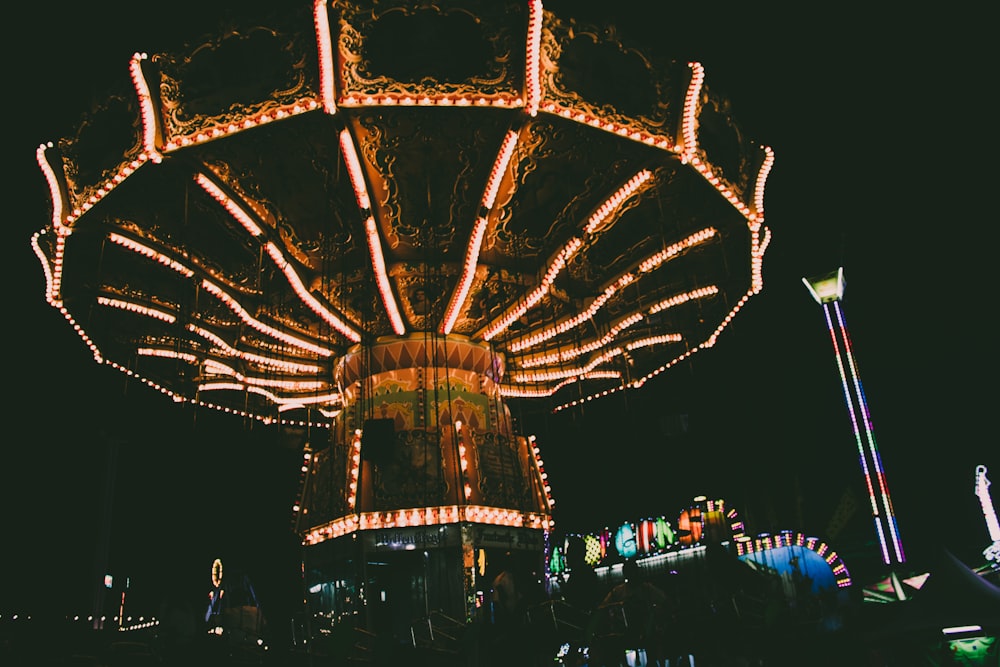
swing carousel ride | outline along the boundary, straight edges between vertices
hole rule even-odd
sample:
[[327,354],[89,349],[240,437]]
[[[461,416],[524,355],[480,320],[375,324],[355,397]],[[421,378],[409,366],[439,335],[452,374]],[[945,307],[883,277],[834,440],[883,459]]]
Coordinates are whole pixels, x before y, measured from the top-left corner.
[[537,0],[492,2],[315,1],[240,20],[170,53],[135,54],[124,62],[120,85],[90,110],[70,135],[38,147],[37,158],[51,196],[51,220],[30,240],[45,275],[45,296],[97,361],[178,402],[219,410],[264,423],[308,427],[313,442],[306,449],[296,527],[306,546],[360,531],[466,524],[544,531],[551,526],[552,499],[534,440],[515,432],[509,401],[546,401],[554,412],[637,388],[696,353],[714,346],[741,308],[762,289],[762,261],[769,239],[762,205],[773,152],[745,137],[699,63],[660,60],[621,42],[614,28],[598,29],[558,18]]

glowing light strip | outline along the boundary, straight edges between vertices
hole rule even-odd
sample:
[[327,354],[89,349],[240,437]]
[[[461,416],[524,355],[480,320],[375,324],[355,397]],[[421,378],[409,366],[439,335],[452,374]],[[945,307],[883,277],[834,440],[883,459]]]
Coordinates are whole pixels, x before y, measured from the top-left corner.
[[550,264],[540,284],[522,301],[511,307],[506,314],[489,326],[483,334],[483,340],[488,341],[503,331],[532,307],[538,303],[548,292],[552,284],[559,273],[565,266],[569,259],[584,242],[580,239],[575,237],[570,239],[558,253]]
[[701,346],[691,349],[669,361],[653,371],[649,373],[640,380],[634,381],[630,384],[609,389],[574,400],[560,405],[553,408],[553,412],[557,412],[600,398],[613,394],[628,388],[636,388],[641,387],[644,382],[686,359],[707,345],[703,344]]
[[465,302],[474,277],[482,242],[487,225],[487,218],[480,217],[476,222],[467,249],[461,277],[459,283],[450,300],[443,323],[440,328],[440,332],[446,335],[451,332],[459,314],[461,305]]
[[517,362],[521,368],[535,368],[554,363],[560,363],[574,359],[598,348],[605,344],[610,343],[613,339],[612,334],[607,334],[600,339],[592,341],[584,346],[526,358]]
[[332,115],[336,113],[336,109],[333,70],[333,53],[327,5],[327,0],[314,0],[313,16],[316,33],[320,73],[320,95],[325,113]]
[[243,321],[258,331],[287,343],[295,347],[327,357],[332,356],[332,351],[274,328],[259,321],[243,308],[237,300],[226,292],[222,288],[207,280],[203,280],[200,287],[215,296]]
[[641,274],[651,271],[664,262],[674,257],[689,248],[702,243],[712,238],[719,232],[714,228],[708,227],[693,234],[680,241],[673,244],[653,255],[640,263],[638,270]]
[[774,160],[774,154],[772,148],[765,146],[760,146],[765,153],[765,159],[758,173],[755,186],[754,197],[754,209],[756,216],[756,220],[764,220],[764,199],[765,185],[769,174],[773,166]]
[[531,117],[536,117],[541,96],[540,79],[540,47],[543,17],[542,0],[530,0],[528,9],[529,13],[528,26],[525,81],[527,86],[527,100],[526,110]]
[[197,389],[198,392],[227,391],[237,391],[260,395],[278,407],[278,411],[301,408],[308,404],[319,403],[339,403],[341,399],[340,393],[305,396],[280,396],[264,388],[252,384],[237,382],[228,382],[211,381],[200,384]]
[[[214,359],[206,359],[203,366],[203,370],[205,374],[223,375],[229,376],[242,383],[259,386],[272,386],[279,388],[275,383],[279,381],[254,381],[238,371],[233,367]],[[308,388],[314,391],[317,387],[314,381],[309,381],[314,385]]]
[[157,319],[171,324],[175,322],[176,318],[174,315],[158,309],[147,307],[137,303],[128,301],[100,296],[96,299],[98,304],[124,310]]
[[511,374],[509,381],[519,383],[535,383],[579,376],[588,373],[598,366],[623,353],[622,347],[617,347],[600,355],[583,367],[556,370],[552,371],[520,372]]
[[866,438],[872,462],[876,470],[879,489],[887,527],[889,531],[898,563],[904,563],[906,559],[902,547],[885,473],[876,443],[869,409],[860,378],[848,331],[844,319],[839,300],[832,303],[835,310],[846,357],[848,363],[855,392],[862,414]]
[[[343,401],[342,394],[338,391],[322,393],[314,393],[307,395],[300,395],[283,397],[279,406],[279,412],[303,407],[307,405],[321,404],[333,404],[338,406],[342,405]],[[338,410],[332,414],[340,414]]]
[[226,356],[238,358],[256,364],[295,373],[314,374],[320,373],[323,369],[319,365],[294,362],[283,359],[264,356],[238,350],[232,347],[218,335],[202,327],[188,323],[186,329],[206,339],[218,348],[218,352]]
[[698,143],[697,139],[699,100],[705,77],[703,66],[699,63],[691,62],[692,77],[685,98],[681,130],[682,144],[680,148],[680,158],[682,163],[691,165],[728,201],[750,222],[758,224],[762,221],[763,187],[773,161],[770,149],[763,148],[768,154],[757,177],[755,195],[755,206],[761,207],[756,211],[752,211],[739,197],[713,170],[711,166],[697,156]]
[[156,262],[188,278],[194,276],[194,271],[186,266],[174,260],[168,256],[146,245],[133,240],[117,233],[112,232],[108,236],[109,240]]
[[671,138],[658,135],[652,135],[641,129],[635,129],[593,116],[585,112],[550,101],[546,101],[541,107],[545,112],[582,124],[634,141],[663,150],[674,152],[674,147]]
[[140,166],[149,160],[148,155],[141,155],[138,159],[133,161],[127,166],[122,168],[111,178],[100,187],[79,207],[75,208],[65,221],[70,224],[80,217],[84,213],[89,210],[112,191]]
[[548,506],[550,512],[553,508],[555,502],[551,492],[551,487],[548,480],[548,476],[544,469],[544,464],[541,457],[535,434],[528,437],[528,443],[531,448],[536,469],[539,476]]
[[136,355],[143,356],[164,358],[180,360],[192,364],[196,364],[199,360],[198,356],[190,353],[182,353],[172,349],[156,348],[146,347],[148,348],[137,348]]
[[[619,288],[631,283],[634,279],[632,275],[626,274],[614,284],[605,290],[604,294],[594,300],[586,310],[576,316],[558,323],[511,345],[509,350],[517,352],[545,341],[580,325],[592,318],[596,313]],[[705,298],[716,294],[720,291],[717,286],[711,285],[674,296],[653,305],[647,313],[651,315],[687,302],[691,300]],[[584,347],[589,351],[614,338],[622,330],[633,325],[644,318],[643,313],[634,313],[613,326],[610,332],[603,338]],[[581,352],[585,349],[580,347]]]
[[[539,356],[531,357],[519,361],[518,365],[522,368],[535,368],[549,364],[565,362],[604,347],[612,342],[625,327],[613,327],[611,331],[600,338],[579,346]],[[680,342],[683,338],[681,334],[664,334],[657,336],[649,337],[630,342],[625,345],[625,349],[629,351],[652,345],[676,342]]]
[[156,115],[149,87],[141,67],[142,61],[147,59],[147,54],[135,52],[132,57],[129,64],[130,75],[138,97],[141,118],[143,129],[142,136],[143,150],[154,163],[161,163],[162,155],[156,147]]
[[509,130],[505,137],[497,157],[494,162],[481,203],[482,207],[488,211],[493,208],[498,190],[503,177],[506,172],[518,140],[518,133]]
[[701,350],[713,347],[718,337],[729,324],[739,311],[748,301],[754,292],[750,291],[744,295],[740,299],[708,338],[703,342],[679,356],[651,371],[640,378],[633,380],[630,384],[596,393],[555,407],[552,412],[557,412],[599,398],[612,394],[625,389],[639,389],[649,380]]
[[880,513],[874,488],[872,484],[872,474],[870,470],[861,437],[860,430],[848,383],[834,326],[830,313],[829,304],[823,303],[823,309],[831,339],[835,352],[837,367],[840,375],[842,386],[852,425],[861,464],[865,479],[876,529],[879,537],[884,563],[889,564],[890,560],[888,548],[881,525]]
[[628,351],[654,345],[679,342],[683,340],[682,334],[664,334],[641,339],[627,343],[625,347]]
[[[297,409],[302,409],[311,405],[318,405],[317,410],[327,417],[334,417],[342,412],[343,399],[342,395],[338,390],[331,393],[304,395],[299,395],[292,397],[284,397],[278,407],[279,413]],[[323,407],[331,404],[336,407],[330,409]]]
[[277,404],[281,402],[279,396],[263,388],[253,386],[245,383],[237,382],[210,381],[199,384],[197,390],[198,392],[219,391],[243,391],[260,395],[266,398],[273,403]]
[[995,542],[1000,541],[1000,523],[993,505],[989,488],[991,484],[987,476],[987,467],[984,465],[978,465],[975,472],[976,476],[976,481],[975,494],[980,502],[990,537]]
[[752,224],[760,224],[756,217],[756,215],[723,180],[723,179],[716,175],[710,165],[696,156],[692,156],[689,160],[690,165],[696,169],[718,192]]
[[267,387],[299,392],[313,392],[329,388],[329,383],[319,380],[284,380],[255,377],[238,372],[233,368],[212,359],[207,359],[204,364],[205,372],[220,375],[227,375],[244,384],[260,387]]
[[221,188],[205,175],[200,173],[195,176],[196,182],[211,196],[218,202],[255,238],[264,242],[266,252],[275,264],[282,272],[301,301],[343,336],[355,343],[360,342],[360,334],[340,318],[326,308],[310,293],[293,267],[277,245],[270,241],[265,241],[263,231],[240,204],[223,192]]
[[763,257],[770,243],[772,236],[769,228],[763,227],[763,239],[760,239],[760,234],[756,230],[752,232],[751,268],[751,292],[755,294],[759,293],[763,288]]
[[[232,367],[221,362],[211,359],[207,359],[204,364],[204,369],[206,373],[210,373],[218,375],[223,375],[236,376],[237,374],[236,370]],[[241,380],[243,378],[236,378]]]
[[255,116],[245,118],[238,122],[231,122],[226,125],[218,125],[193,135],[187,135],[168,140],[164,147],[164,152],[171,152],[180,148],[203,143],[228,136],[251,128],[316,110],[321,104],[314,99],[301,99],[293,103],[261,112]]
[[719,293],[718,287],[714,285],[696,289],[685,293],[681,293],[659,302],[650,307],[649,314],[653,314],[678,306],[691,300],[705,298]]
[[371,205],[363,173],[350,132],[345,127],[339,135],[342,152],[359,207],[365,217],[366,238],[380,296],[394,332],[398,335],[405,334],[405,328],[389,282],[377,227],[371,212]]
[[358,488],[361,456],[360,457],[362,431],[359,429],[355,429],[352,439],[352,452],[349,488],[347,502],[352,511],[355,507]]
[[[707,513],[718,512],[722,514],[728,519],[730,531],[734,540],[741,541],[745,536],[743,523],[739,518],[738,512],[734,508],[726,509],[725,499],[710,499],[703,495],[694,497],[695,507],[700,507],[702,513],[700,520],[703,526],[707,519]],[[782,543],[787,545],[792,543],[789,532],[784,532],[776,538],[776,544]],[[801,544],[804,539],[800,534],[795,541]],[[696,505],[703,502],[702,506]]]
[[128,368],[110,360],[105,361],[99,357],[95,347],[91,343],[91,347],[95,352],[95,358],[99,363],[106,364],[156,391],[169,397],[176,403],[189,403],[196,406],[242,417],[254,419],[264,424],[269,425],[276,423],[293,426],[322,428],[328,429],[333,425],[328,422],[310,422],[302,420],[277,419],[269,415],[262,415],[245,410],[239,410],[227,405],[220,405],[210,402],[188,398],[137,373]]
[[348,129],[344,128],[340,133],[339,138],[341,148],[359,207],[364,212],[370,212],[371,206],[364,177],[354,144]]
[[81,205],[68,212],[64,209],[65,203],[60,192],[57,178],[47,159],[47,149],[52,148],[54,144],[50,143],[40,145],[36,151],[36,160],[42,170],[47,182],[53,202],[53,228],[60,236],[70,233],[72,223],[89,210],[142,165],[149,160],[149,156],[144,153],[121,168],[110,178],[106,181]]
[[[530,335],[510,345],[510,352],[517,352],[536,345],[579,326],[592,318],[617,291],[634,281],[634,276],[630,274],[625,274],[605,289],[603,293],[594,299],[586,309],[575,316],[561,321],[534,334]],[[643,318],[643,314],[634,314],[639,318],[630,322],[628,326]]]
[[[543,298],[548,292],[556,277],[569,259],[584,242],[575,236],[564,247],[552,262],[541,283],[526,299],[510,309],[507,314],[487,327],[482,338],[488,341],[503,331]],[[652,172],[644,170],[634,176],[614,194],[606,200],[590,218],[584,230],[585,234],[592,234],[598,231],[612,212],[640,188],[652,176]],[[685,247],[701,242],[715,234],[715,230],[710,228],[698,233],[681,242]],[[645,263],[639,267],[641,271],[647,271],[660,262],[666,259],[669,255],[665,255],[662,259],[644,269]],[[635,277],[627,274],[618,280],[631,280]],[[515,345],[523,345],[519,350],[536,343],[525,344],[520,342]]]
[[[658,564],[662,563],[669,564],[678,564],[692,561],[696,558],[701,557],[707,549],[706,545],[698,545],[689,547],[679,551],[667,551],[639,559],[636,562],[641,564],[642,567],[654,567]],[[623,563],[616,563],[612,565],[605,565],[595,568],[596,573],[606,576],[609,572],[622,569]]]
[[48,149],[53,148],[52,142],[48,142],[39,145],[36,151],[36,161],[40,168],[46,181],[52,201],[52,216],[51,221],[53,228],[56,232],[60,232],[63,228],[62,220],[63,210],[63,201],[61,191],[57,177],[49,162],[46,154]]
[[493,166],[481,203],[484,213],[477,219],[467,247],[463,271],[456,290],[452,294],[440,332],[446,335],[452,331],[460,310],[466,299],[474,277],[487,224],[486,216],[493,207],[499,186],[510,160],[517,142],[518,134],[510,130],[506,135]]
[[192,323],[187,323],[187,330],[204,338],[219,348],[222,352],[228,356],[235,356],[239,353],[219,336],[212,332],[202,327],[196,325]]
[[691,61],[688,65],[692,73],[691,79],[685,97],[683,108],[683,115],[681,123],[681,156],[682,162],[689,162],[697,149],[697,121],[698,103],[705,76],[704,67],[699,63]]
[[593,234],[601,228],[613,212],[651,178],[652,174],[651,170],[642,170],[636,174],[603,203],[591,216],[584,230],[584,234]]
[[469,482],[467,473],[468,465],[468,460],[466,454],[467,450],[464,441],[464,437],[462,431],[462,421],[456,421],[454,425],[457,440],[461,474],[463,486],[464,499],[467,503],[472,495],[472,488]]
[[[587,310],[574,317],[563,321],[514,343],[510,347],[511,352],[517,352],[550,339],[583,323],[592,318],[597,312],[617,290],[633,282],[637,276],[631,273],[624,273],[598,297],[593,300]],[[710,227],[699,231],[643,260],[638,267],[638,273],[646,273],[652,271],[666,261],[675,257],[686,249],[705,242],[715,236],[717,231]],[[698,290],[688,293],[690,298],[700,298],[711,294],[696,294]],[[598,343],[587,346],[586,353],[602,345]],[[712,286],[702,289],[719,291],[717,287]],[[585,351],[581,351],[566,358],[578,356]],[[508,318],[504,318],[497,326],[506,322]],[[649,315],[659,311],[650,309]],[[529,363],[524,363],[523,367],[529,367]],[[549,287],[543,281],[546,291]],[[519,311],[519,316],[525,311]],[[617,334],[618,329],[612,333]]]
[[403,509],[379,512],[366,512],[344,516],[312,529],[304,537],[303,544],[314,544],[363,530],[374,530],[403,527],[456,524],[465,522],[545,530],[550,529],[554,524],[549,515],[537,512],[527,512],[480,505],[446,506]]
[[866,436],[873,464],[877,472],[877,477],[883,506],[898,562],[905,562],[900,541],[898,535],[895,517],[887,486],[887,482],[879,453],[875,441],[870,415],[851,346],[850,339],[838,301],[832,303],[836,312],[842,338],[856,396],[862,413]]
[[72,330],[76,332],[81,339],[91,352],[95,361],[100,364],[104,364],[104,359],[102,354],[94,341],[89,336],[81,325],[75,320],[67,309],[62,305],[61,301],[56,301],[53,299],[47,299],[52,306],[58,309],[69,324]]
[[[299,488],[297,496],[300,497],[310,475],[310,470],[312,463],[312,453],[307,442],[306,442],[303,454],[303,462],[300,468],[300,475]],[[302,510],[297,500],[292,507],[292,511],[293,515],[297,515]],[[295,521],[298,521],[296,516],[293,520],[293,528],[295,528]]]
[[[45,284],[44,295],[47,303],[54,307],[60,307],[62,302],[55,298],[57,293],[55,289],[55,278],[47,256],[42,249],[39,240],[46,230],[42,230],[32,235],[30,242],[34,253],[39,261],[44,274]],[[59,265],[61,268],[61,255],[57,255],[60,260]]]
[[[594,371],[595,368],[607,362],[624,353],[622,347],[615,347],[600,354],[584,366],[580,367],[550,371],[538,371],[527,373],[512,373],[508,379],[509,382],[533,383],[542,382],[548,382],[565,378],[571,378],[576,379],[582,377],[593,379],[603,377],[600,373]],[[604,377],[620,377],[621,374],[616,371],[606,371],[612,374]],[[562,384],[552,388],[550,393],[554,393]]]
[[194,178],[198,185],[204,189],[210,196],[223,206],[223,208],[255,238],[263,236],[263,231],[243,208],[223,191],[218,185],[202,173],[197,173]]
[[[268,254],[281,269],[302,301],[325,320],[352,340],[357,343],[360,338],[355,339],[356,334],[340,320],[326,309],[312,296],[276,246],[269,242],[267,246]],[[168,267],[187,277],[194,276],[194,271],[150,247],[116,233],[110,233],[108,239]],[[214,337],[213,342],[229,351],[233,355],[277,367],[293,368],[305,372],[318,372],[320,367],[291,364],[283,360],[277,360],[255,355],[249,355],[232,349],[220,338]],[[193,327],[189,326],[189,330],[196,331]],[[201,334],[208,337],[209,333]]]
[[[567,385],[584,380],[607,379],[620,379],[622,374],[618,371],[591,371],[567,378],[549,388],[525,387],[514,388],[509,385],[501,385],[500,390],[501,396],[509,398],[543,398],[550,397]],[[603,392],[603,396],[618,389]],[[620,348],[611,352],[616,353],[621,353]]]
[[456,94],[427,95],[417,98],[405,93],[396,93],[384,92],[377,95],[362,95],[350,94],[339,99],[340,107],[417,106],[427,107],[436,106],[450,107],[515,108],[523,106],[523,101],[520,97],[504,93],[497,93],[492,99],[482,96],[474,96],[455,93]]
[[735,542],[738,557],[749,556],[750,554],[787,547],[799,547],[807,549],[817,554],[830,566],[835,578],[836,585],[841,589],[850,586],[852,581],[845,564],[837,552],[830,549],[829,545],[815,537],[806,537],[802,533],[786,531],[778,535],[759,534],[756,539],[739,539]]
[[574,378],[570,381],[574,381],[586,379],[620,379],[622,375],[620,371],[615,371],[592,371],[582,374],[576,378]]
[[394,332],[398,335],[404,335],[405,327],[394,297],[389,281],[381,246],[381,240],[374,219],[370,215],[365,222],[366,237],[381,299],[385,308]]
[[[500,386],[500,395],[505,398],[545,398],[551,396],[555,391],[555,389],[543,388],[514,388],[507,386]],[[575,380],[569,380],[563,383],[558,386],[560,387]]]
[[357,343],[361,338],[360,333],[351,327],[345,322],[327,309],[307,288],[298,274],[282,252],[275,243],[268,241],[265,246],[267,253],[286,278],[300,300],[315,313],[342,335],[351,341]]

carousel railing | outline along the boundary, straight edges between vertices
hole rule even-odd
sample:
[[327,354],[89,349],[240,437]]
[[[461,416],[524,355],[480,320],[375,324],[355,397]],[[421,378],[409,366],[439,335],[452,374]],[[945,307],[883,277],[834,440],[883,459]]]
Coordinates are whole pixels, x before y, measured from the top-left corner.
[[466,625],[462,621],[453,618],[439,610],[432,610],[429,614],[415,621],[410,627],[411,642],[414,648],[429,649],[449,653],[458,653],[461,649],[461,637]]

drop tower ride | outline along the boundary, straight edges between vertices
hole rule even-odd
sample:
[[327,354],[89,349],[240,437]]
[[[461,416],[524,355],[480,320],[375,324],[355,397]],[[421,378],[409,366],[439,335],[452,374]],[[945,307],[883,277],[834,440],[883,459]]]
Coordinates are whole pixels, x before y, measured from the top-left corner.
[[834,350],[842,386],[870,502],[876,532],[878,536],[883,562],[887,565],[899,565],[906,561],[890,496],[885,472],[877,446],[869,408],[865,397],[844,314],[842,303],[845,284],[843,266],[838,271],[814,278],[803,278],[804,283],[813,297],[822,307]]

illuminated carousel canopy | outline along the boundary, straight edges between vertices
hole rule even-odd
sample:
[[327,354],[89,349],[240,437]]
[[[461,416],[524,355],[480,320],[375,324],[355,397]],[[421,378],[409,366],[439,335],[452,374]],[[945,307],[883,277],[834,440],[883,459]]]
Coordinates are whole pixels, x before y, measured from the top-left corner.
[[491,379],[503,398],[550,397],[557,410],[587,398],[636,387],[714,342],[744,304],[762,289],[762,260],[770,235],[763,223],[763,194],[773,154],[744,137],[698,63],[664,62],[620,42],[614,33],[563,21],[534,1],[446,2],[316,1],[195,40],[173,53],[137,54],[123,64],[121,86],[87,114],[72,135],[39,147],[38,160],[51,192],[52,218],[31,240],[46,276],[45,298],[64,315],[96,358],[175,398],[273,421],[330,417],[351,401],[351,386],[373,373],[420,365],[418,357]]

